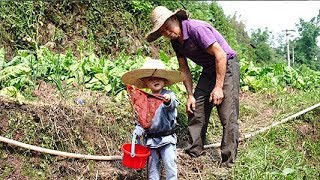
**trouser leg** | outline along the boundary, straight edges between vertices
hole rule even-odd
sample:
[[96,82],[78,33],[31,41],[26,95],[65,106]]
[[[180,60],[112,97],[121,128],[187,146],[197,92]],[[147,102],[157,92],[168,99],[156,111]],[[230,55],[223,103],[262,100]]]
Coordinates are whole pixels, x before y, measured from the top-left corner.
[[203,147],[205,143],[207,127],[208,127],[209,118],[213,107],[211,102],[210,104],[209,99],[209,94],[211,94],[207,92],[202,89],[208,88],[208,84],[213,84],[209,82],[212,81],[212,77],[208,78],[209,76],[203,74],[200,78],[199,81],[197,88],[195,90],[194,97],[195,95],[196,103],[194,113],[188,116],[188,122],[189,140],[189,144],[185,151],[188,154],[194,157],[201,155],[203,151]]
[[148,175],[149,176],[148,179],[151,180],[159,180],[160,178],[161,168],[160,159],[160,155],[157,151],[157,149],[150,149],[150,155],[149,157],[148,172],[149,170]]
[[160,151],[161,157],[163,161],[164,166],[166,170],[166,180],[177,180],[178,178],[177,161],[176,145],[172,144],[167,144],[169,145],[162,146]]
[[237,60],[233,59],[234,60],[228,61],[227,70],[224,82],[223,90],[224,94],[224,99],[222,103],[217,107],[219,117],[223,127],[223,135],[221,143],[221,154],[222,162],[230,163],[234,161],[236,157],[239,140],[238,115],[239,117],[239,88],[240,84],[239,71],[239,64]]

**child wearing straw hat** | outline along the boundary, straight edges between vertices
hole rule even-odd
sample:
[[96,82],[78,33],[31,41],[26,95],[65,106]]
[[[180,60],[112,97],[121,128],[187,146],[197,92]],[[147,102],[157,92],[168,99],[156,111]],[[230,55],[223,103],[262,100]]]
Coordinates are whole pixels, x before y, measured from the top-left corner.
[[174,131],[176,125],[177,109],[179,103],[173,92],[164,88],[164,87],[184,80],[184,77],[181,71],[167,70],[165,69],[165,65],[159,60],[147,59],[142,67],[142,68],[130,71],[124,74],[122,77],[123,82],[127,85],[133,85],[139,88],[147,88],[151,90],[152,94],[157,95],[162,95],[164,100],[156,110],[152,119],[151,127],[147,128],[143,128],[140,124],[136,125],[134,132],[137,136],[145,136],[145,145],[150,148],[150,154],[148,166],[148,179],[160,179],[161,175],[161,159],[166,170],[166,179],[178,179],[177,164],[177,156],[176,149],[177,137]]
[[[229,167],[230,163],[234,162],[236,157],[239,140],[238,118],[239,116],[239,89],[240,85],[239,64],[236,53],[230,46],[223,36],[213,27],[209,23],[199,20],[189,19],[187,12],[181,9],[173,12],[163,6],[158,6],[152,11],[151,18],[153,25],[152,31],[148,33],[146,38],[148,42],[154,41],[160,37],[163,36],[169,39],[178,59],[179,66],[179,70],[185,74],[186,78],[184,82],[188,95],[187,100],[186,107],[188,114],[189,145],[186,147],[185,152],[192,157],[197,157],[203,154],[204,146],[208,124],[212,108],[216,106],[221,123],[223,127],[223,132],[221,144],[221,165]],[[186,58],[203,67],[202,72],[195,89],[193,87],[192,77]]]

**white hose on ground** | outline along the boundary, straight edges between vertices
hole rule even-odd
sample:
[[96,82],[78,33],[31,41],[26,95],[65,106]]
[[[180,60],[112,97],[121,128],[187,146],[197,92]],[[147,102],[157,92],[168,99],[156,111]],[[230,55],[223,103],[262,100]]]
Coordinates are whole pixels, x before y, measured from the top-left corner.
[[[241,139],[240,137],[240,141],[242,141],[249,138],[254,136],[269,129],[278,125],[284,123],[301,115],[316,108],[320,106],[320,103],[316,104],[299,112],[292,115],[280,121],[273,123],[269,126],[262,128],[254,132],[246,134],[245,133]],[[219,143],[210,144],[208,145],[204,145],[204,148],[217,148],[221,146],[221,145],[220,141]]]
[[[45,153],[61,156],[68,157],[85,159],[98,160],[121,160],[123,156],[101,156],[87,155],[72,153],[64,152],[40,147],[27,144],[17,141],[0,136],[0,141],[3,142],[20,147],[40,152]],[[286,122],[303,114],[316,108],[320,106],[320,103],[317,104],[312,106],[308,108],[290,116],[280,121],[274,123],[269,126],[263,128],[254,132],[246,134],[241,138],[240,137],[240,141],[244,141],[242,140],[252,137],[273,127]],[[221,146],[220,142],[218,143],[211,144],[203,146],[205,149],[210,148],[217,148]]]
[[31,145],[27,144],[17,141],[0,136],[0,141],[13,145],[24,148],[40,152],[45,153],[61,156],[68,157],[85,159],[98,160],[121,160],[122,158],[122,156],[101,156],[87,155],[72,153],[65,152],[54,150],[49,149]]

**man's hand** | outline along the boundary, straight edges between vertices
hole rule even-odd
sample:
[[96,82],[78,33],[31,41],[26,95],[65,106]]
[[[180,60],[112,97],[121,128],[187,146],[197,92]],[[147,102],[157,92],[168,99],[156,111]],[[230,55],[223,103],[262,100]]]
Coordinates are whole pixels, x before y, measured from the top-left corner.
[[216,75],[216,84],[214,88],[210,94],[209,101],[210,102],[212,102],[214,106],[216,105],[220,105],[223,100],[224,96],[222,88],[224,83],[225,73],[226,75],[227,61],[227,55],[219,44],[220,43],[216,42],[214,43],[208,47],[207,52],[215,57]]
[[210,94],[209,101],[210,102],[212,102],[214,106],[216,105],[220,105],[223,100],[224,96],[224,94],[222,88],[218,87],[214,87],[214,88]]
[[193,112],[195,109],[196,100],[195,99],[193,95],[188,95],[187,103],[186,108],[186,110],[188,114],[193,113]]
[[186,78],[183,82],[186,88],[187,93],[189,94],[188,97],[186,105],[186,111],[188,114],[192,114],[195,109],[196,100],[195,99],[193,95],[193,86],[192,77],[187,61],[186,57],[178,57],[179,66],[179,70],[184,73],[184,74]]

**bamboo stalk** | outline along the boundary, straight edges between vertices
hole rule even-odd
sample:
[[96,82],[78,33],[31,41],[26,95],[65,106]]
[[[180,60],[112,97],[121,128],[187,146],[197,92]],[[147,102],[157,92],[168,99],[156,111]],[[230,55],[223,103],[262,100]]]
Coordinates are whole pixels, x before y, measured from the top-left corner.
[[85,159],[98,160],[121,160],[122,158],[122,156],[100,156],[88,155],[73,153],[64,152],[40,147],[27,144],[17,141],[0,136],[0,141],[10,144],[20,147],[36,151],[44,153],[46,153],[61,156],[68,157]]

